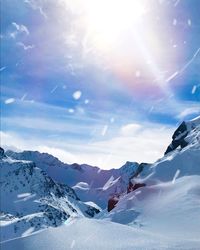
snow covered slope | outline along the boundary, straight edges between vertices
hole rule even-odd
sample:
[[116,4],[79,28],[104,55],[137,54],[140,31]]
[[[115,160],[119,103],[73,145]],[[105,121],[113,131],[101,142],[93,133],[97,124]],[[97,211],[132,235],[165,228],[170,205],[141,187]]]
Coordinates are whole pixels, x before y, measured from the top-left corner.
[[[80,165],[76,164],[68,165],[49,155],[36,152],[27,151],[20,153],[7,152],[19,161],[10,159],[1,154],[2,162],[5,166],[1,183],[4,195],[1,201],[7,202],[8,211],[2,215],[5,235],[9,232],[11,224],[18,226],[16,222],[25,219],[24,227],[20,226],[20,234],[12,233],[12,237],[24,236],[10,241],[4,238],[1,246],[2,250],[18,249],[23,250],[48,249],[52,250],[73,249],[98,249],[126,249],[145,249],[196,250],[200,249],[200,166],[200,117],[191,121],[185,122],[174,133],[171,149],[160,159],[151,165],[127,162],[121,169],[102,170],[86,165]],[[84,218],[87,213],[88,205],[96,206],[90,202],[86,204],[79,201],[74,191],[63,183],[68,183],[87,201],[91,200],[105,207],[109,195],[116,193],[121,193],[120,199],[115,208],[108,213],[106,209],[97,214],[93,220]],[[44,203],[48,207],[54,208],[53,213],[50,209],[50,217],[54,215],[53,223],[60,225],[66,219],[65,224],[57,228],[47,228],[52,222],[45,223],[49,220],[49,215],[40,210],[39,205],[44,207]],[[131,177],[135,183],[146,184],[127,194],[127,185]],[[36,230],[37,221],[32,227],[29,221],[36,215],[44,219]],[[22,218],[20,214],[13,215],[14,211],[23,211]],[[23,186],[25,180],[32,184]],[[60,213],[65,214],[68,219],[61,217]],[[39,229],[47,227],[45,231],[39,231]],[[33,214],[32,208],[37,213]],[[13,188],[10,194],[10,187]],[[26,213],[27,209],[31,213]],[[20,189],[16,182],[20,185]],[[46,183],[43,187],[42,183]]]
[[[25,151],[18,153],[11,151],[7,151],[6,154],[16,159],[20,160],[24,160],[33,161],[36,165],[38,167],[45,171],[52,179],[59,183],[65,183],[74,189],[82,201],[93,201],[99,206],[103,208],[107,207],[107,202],[110,196],[111,196],[115,193],[123,192],[126,190],[130,177],[134,175],[142,165],[135,162],[128,162],[123,166],[119,169],[102,170],[97,167],[93,167],[85,164],[81,165],[75,163],[71,165],[66,164],[60,161],[56,158],[46,153],[42,153],[35,151]],[[146,169],[149,165],[145,165]]]
[[132,249],[141,250],[199,250],[199,240],[188,241],[188,240],[181,241],[176,238],[169,238],[166,236],[162,236],[158,234],[147,232],[141,228],[137,229],[115,223],[91,219],[82,218],[80,219],[76,219],[69,223],[60,227],[48,229],[42,232],[26,237],[21,238],[1,243],[1,249],[4,250],[18,249],[23,250],[33,250],[37,249],[44,250],[67,250],[69,249],[80,250],[134,250]]
[[132,226],[137,228],[141,227],[148,231],[161,234],[170,237],[176,237],[181,240],[183,238],[190,240],[194,240],[198,238],[200,234],[200,218],[199,214],[200,210],[200,176],[187,176],[178,179],[174,182],[170,181],[171,182],[162,183],[141,188],[135,191],[121,197],[116,207],[109,213],[104,211],[99,215],[96,216],[102,219]]
[[180,135],[184,134],[184,140],[186,143],[182,149],[177,148],[172,151],[168,153],[161,159],[154,163],[151,167],[152,175],[151,173],[150,181],[154,179],[154,180],[167,181],[173,180],[175,178],[183,176],[194,175],[200,175],[200,116],[195,119],[187,122],[185,122],[187,130],[181,134],[180,132],[175,138],[179,138]]
[[[121,194],[119,201],[114,209],[109,214],[107,211],[103,211],[96,217],[108,221],[112,221],[131,226],[136,228],[141,227],[150,232],[165,235],[171,238],[175,237],[179,240],[186,241],[184,240],[193,241],[199,238],[200,232],[200,120],[198,117],[197,119],[187,122],[187,133],[183,139],[188,143],[183,147],[177,148],[168,153],[161,159],[160,159],[149,168],[149,173],[144,177],[141,176],[139,179],[133,179],[133,182],[145,183],[146,187],[141,187],[133,192]],[[198,247],[195,249],[200,249],[200,242],[198,242]]]
[[80,201],[75,192],[69,186],[62,184],[57,184],[40,169],[36,167],[34,163],[29,161],[24,161],[14,160],[3,155],[2,150],[1,151],[2,155],[0,161],[0,171],[1,169],[0,182],[1,193],[0,202],[1,214],[0,218],[1,222],[1,240],[11,239],[29,233],[51,226],[56,226],[60,225],[72,216],[86,216],[90,217],[97,213],[97,209]]

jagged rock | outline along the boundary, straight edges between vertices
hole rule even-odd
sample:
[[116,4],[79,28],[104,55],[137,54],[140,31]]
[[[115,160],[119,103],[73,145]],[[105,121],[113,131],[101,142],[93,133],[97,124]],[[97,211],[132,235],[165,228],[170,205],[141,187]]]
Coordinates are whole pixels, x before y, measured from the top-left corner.
[[108,206],[107,209],[109,213],[113,208],[114,210],[114,208],[118,202],[120,198],[120,197],[119,193],[118,195],[116,195],[112,197],[108,200]]
[[200,116],[192,120],[188,121],[187,122],[183,121],[178,128],[177,128],[172,137],[172,141],[170,145],[167,148],[167,149],[164,154],[166,154],[174,150],[179,147],[182,149],[183,148],[187,146],[189,142],[188,141],[187,139],[188,135],[190,132],[191,131],[198,127],[200,123]]
[[5,153],[3,148],[0,147],[0,159],[4,158],[5,157]]
[[174,150],[180,146],[182,148],[183,148],[189,144],[183,139],[188,135],[188,133],[187,126],[185,122],[183,121],[180,125],[176,130],[173,135],[172,138],[173,139],[171,143],[168,147],[164,154],[166,154]]
[[144,183],[132,183],[130,180],[129,185],[127,189],[127,193],[129,193],[136,190],[137,189],[141,187],[143,187],[147,185]]
[[[108,202],[107,211],[110,212],[117,204],[120,198],[120,197],[123,193],[121,194],[116,194],[108,200]],[[134,191],[139,188],[146,186],[146,184],[144,183],[134,183],[131,181],[130,180],[127,188],[127,194]]]
[[141,174],[143,176],[146,172],[144,171],[148,170],[147,164],[127,161],[121,168],[115,169],[103,170],[97,167],[93,167],[85,164],[80,165],[76,163],[70,165],[62,162],[57,159],[57,158],[45,153],[41,153],[36,151],[26,151],[20,152],[6,151],[7,155],[18,160],[26,160],[33,161],[37,167],[43,170],[57,183],[65,183],[74,189],[80,199],[85,202],[92,201],[102,208],[106,208],[109,197],[117,193],[121,193],[126,192],[127,186],[129,182],[129,179],[137,176]]
[[65,184],[58,184],[42,170],[36,167],[35,163],[30,161],[23,161],[11,159],[10,157],[3,157],[0,161],[0,172],[1,170],[0,181],[1,195],[0,199],[1,209],[1,220],[5,221],[5,219],[12,221],[11,231],[10,235],[6,234],[6,225],[1,231],[3,241],[9,239],[5,237],[14,237],[21,236],[30,226],[35,231],[48,227],[56,227],[62,224],[69,218],[73,216],[81,216],[92,217],[99,212],[99,210],[80,201],[74,190]]

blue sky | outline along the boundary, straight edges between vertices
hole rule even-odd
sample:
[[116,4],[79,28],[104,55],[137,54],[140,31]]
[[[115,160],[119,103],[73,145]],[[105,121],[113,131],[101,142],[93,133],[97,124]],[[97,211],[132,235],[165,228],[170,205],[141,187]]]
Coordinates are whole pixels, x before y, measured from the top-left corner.
[[172,132],[183,119],[190,119],[200,114],[200,0],[140,0],[117,0],[87,1],[51,0],[3,0],[1,4],[1,64],[0,68],[1,80],[1,136],[3,147],[37,150],[51,153],[66,162],[87,163],[105,168],[120,167],[126,160],[151,162],[161,157],[171,138]]

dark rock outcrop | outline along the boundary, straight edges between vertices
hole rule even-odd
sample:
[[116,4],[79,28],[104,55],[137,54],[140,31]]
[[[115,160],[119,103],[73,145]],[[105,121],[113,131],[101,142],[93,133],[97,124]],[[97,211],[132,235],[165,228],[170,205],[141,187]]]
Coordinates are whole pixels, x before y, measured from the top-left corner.
[[5,157],[5,153],[3,148],[0,147],[0,159],[4,158]]
[[109,213],[113,208],[114,210],[114,208],[118,202],[120,197],[120,196],[121,195],[117,194],[115,195],[108,200],[108,208],[107,209]]
[[144,183],[132,183],[130,180],[129,185],[127,189],[127,193],[129,193],[136,190],[137,189],[141,187],[143,187],[147,185]]
[[172,137],[172,141],[170,145],[168,147],[164,154],[166,154],[174,150],[180,146],[182,148],[183,148],[189,144],[185,141],[184,137],[185,138],[188,134],[187,127],[185,122],[182,122],[175,132],[174,133]]

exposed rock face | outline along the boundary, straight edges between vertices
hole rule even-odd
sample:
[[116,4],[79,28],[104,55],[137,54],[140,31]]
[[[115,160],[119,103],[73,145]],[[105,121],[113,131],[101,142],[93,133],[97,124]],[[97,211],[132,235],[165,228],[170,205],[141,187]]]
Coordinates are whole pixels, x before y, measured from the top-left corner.
[[[138,183],[134,181],[140,175],[144,169],[149,167],[151,165],[147,163],[140,163],[142,164],[138,164],[135,166],[133,174],[129,177],[129,181],[126,184],[126,190],[122,190],[121,192],[115,194],[108,200],[108,204],[107,209],[109,213],[115,207],[119,200],[122,195],[126,193],[130,193],[130,192],[134,191],[139,188],[142,187],[146,186],[146,184],[144,183]],[[124,165],[130,167],[132,163],[128,162]]]
[[182,122],[175,132],[174,133],[172,137],[172,141],[170,145],[168,147],[165,153],[166,154],[174,150],[178,147],[181,146],[179,147],[183,148],[189,144],[183,139],[188,135],[188,133],[187,126],[185,122]]
[[144,183],[132,183],[130,180],[129,185],[127,189],[127,193],[129,193],[136,190],[137,189],[141,187],[143,187],[147,185]]
[[119,193],[118,195],[116,195],[112,197],[108,200],[108,208],[107,209],[109,213],[113,208],[114,210],[114,208],[118,202],[120,198],[120,197]]
[[56,158],[46,153],[42,153],[35,151],[25,151],[16,153],[12,151],[6,151],[6,154],[11,157],[18,160],[24,160],[33,161],[37,167],[43,170],[57,183],[65,183],[74,189],[80,199],[85,202],[92,201],[96,204],[103,209],[107,207],[107,203],[109,198],[114,195],[120,193],[126,192],[129,181],[129,179],[138,176],[139,174],[144,175],[145,171],[148,170],[147,164],[127,161],[122,167],[118,169],[114,169],[104,170],[97,167],[93,167],[86,164],[79,164],[75,163],[70,165],[64,163],[60,161]]
[[[28,161],[15,160],[8,157],[3,157],[0,161],[0,172],[1,170],[0,181],[1,194],[0,201],[1,206],[0,217],[0,221],[4,221],[5,225],[1,231],[1,238],[6,241],[9,237],[17,237],[22,235],[30,227],[33,232],[48,227],[56,227],[67,221],[70,217],[79,216],[93,217],[100,210],[84,203],[78,198],[74,190],[65,184],[58,184],[42,170],[36,167],[34,162]],[[9,227],[10,234],[5,234]]]
[[[166,150],[165,155],[179,147],[182,149],[189,145],[193,145],[195,151],[188,152],[187,161],[191,155],[194,153],[193,159],[199,159],[195,152],[198,150],[198,146],[200,143],[200,132],[199,134],[200,126],[200,117],[199,117],[187,122],[183,121],[180,125],[175,131],[172,137],[172,141]],[[133,174],[130,176],[126,191],[120,192],[122,193],[115,194],[109,199],[108,204],[108,211],[111,211],[116,205],[121,198],[127,193],[133,192],[137,189],[150,184],[146,183],[147,180],[145,179],[144,183],[140,181],[136,181],[138,176],[142,177],[150,171],[149,175],[152,170],[156,170],[155,176],[160,175],[164,181],[169,175],[173,174],[171,178],[175,175],[176,171],[174,172],[172,165],[166,167],[160,169],[160,167],[154,168],[149,168],[150,164],[144,163],[139,164],[135,164],[135,168]],[[183,170],[187,169],[187,173],[199,172],[198,168],[194,170],[192,166],[187,168],[187,162],[181,164]],[[160,160],[153,165],[166,165],[168,161],[164,156],[162,161]],[[129,171],[129,165],[132,166],[128,161],[125,166]],[[178,171],[177,173],[181,175],[184,173]],[[167,174],[163,174],[165,169],[166,173]],[[170,168],[166,171],[167,167]],[[177,154],[177,158],[179,157]],[[184,153],[187,154],[187,152]],[[176,160],[176,158],[173,159]]]
[[[108,204],[107,211],[109,212],[113,209],[114,209],[120,199],[120,198],[123,193],[121,194],[117,194],[112,197],[108,200]],[[126,192],[127,194],[134,191],[139,188],[146,186],[146,184],[144,183],[134,183],[131,181],[130,180],[127,188],[127,192]]]
[[5,157],[5,153],[3,148],[0,147],[0,159],[4,158]]
[[200,116],[192,120],[188,121],[183,121],[178,128],[177,128],[172,137],[172,141],[170,145],[168,147],[165,153],[166,154],[174,150],[179,147],[181,148],[181,149],[185,147],[190,143],[190,139],[188,137],[190,132],[195,132],[195,130],[199,130],[200,122]]

